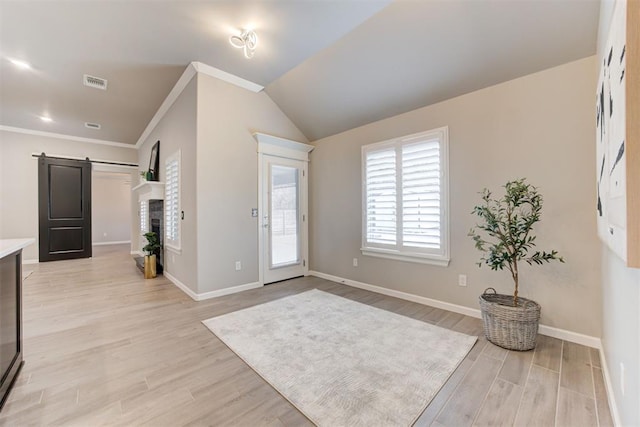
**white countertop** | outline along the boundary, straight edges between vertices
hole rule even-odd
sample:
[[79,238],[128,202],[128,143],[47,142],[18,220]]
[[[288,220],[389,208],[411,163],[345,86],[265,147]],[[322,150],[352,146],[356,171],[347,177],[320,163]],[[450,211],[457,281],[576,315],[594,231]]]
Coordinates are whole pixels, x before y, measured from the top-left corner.
[[0,239],[0,259],[20,249],[22,249],[34,243],[36,238],[19,238],[17,239]]

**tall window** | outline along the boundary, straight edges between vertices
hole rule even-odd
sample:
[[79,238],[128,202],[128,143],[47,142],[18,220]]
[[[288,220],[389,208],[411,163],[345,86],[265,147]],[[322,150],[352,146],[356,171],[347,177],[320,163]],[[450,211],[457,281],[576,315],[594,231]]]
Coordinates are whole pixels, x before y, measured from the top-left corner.
[[144,200],[146,201],[141,201],[139,202],[140,206],[140,231],[141,235],[147,233],[149,229],[149,218],[148,205],[148,201]]
[[364,146],[362,150],[363,194],[363,216],[362,253],[367,255],[446,266],[449,260],[448,187],[448,127],[433,130]]
[[170,249],[177,250],[181,250],[180,237],[180,150],[167,158],[165,162],[165,200],[164,204],[165,214],[165,246]]

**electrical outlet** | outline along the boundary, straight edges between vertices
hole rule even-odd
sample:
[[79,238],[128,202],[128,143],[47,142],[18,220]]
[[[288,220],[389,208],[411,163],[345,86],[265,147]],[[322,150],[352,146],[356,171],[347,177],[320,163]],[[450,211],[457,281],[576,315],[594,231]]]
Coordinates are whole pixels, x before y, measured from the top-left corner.
[[242,267],[241,266],[241,261],[236,261],[235,264],[235,269],[236,271],[240,271]]
[[358,265],[358,258],[353,258],[353,267],[357,267]]
[[258,209],[256,208],[252,208],[251,211],[251,217],[257,217],[258,215]]
[[467,285],[467,276],[463,274],[460,274],[458,278],[458,285],[464,287],[468,286]]
[[625,394],[625,367],[624,363],[620,362],[620,385],[623,397]]

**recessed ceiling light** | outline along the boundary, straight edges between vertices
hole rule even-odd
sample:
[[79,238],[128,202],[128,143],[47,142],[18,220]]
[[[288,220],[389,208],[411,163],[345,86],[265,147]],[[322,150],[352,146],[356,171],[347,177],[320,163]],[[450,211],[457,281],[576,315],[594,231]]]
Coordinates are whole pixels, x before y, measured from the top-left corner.
[[54,120],[50,117],[46,116],[40,116],[40,119],[44,122],[49,123],[53,121]]
[[17,67],[25,70],[31,69],[31,65],[27,62],[21,60],[13,59],[9,59],[9,61]]

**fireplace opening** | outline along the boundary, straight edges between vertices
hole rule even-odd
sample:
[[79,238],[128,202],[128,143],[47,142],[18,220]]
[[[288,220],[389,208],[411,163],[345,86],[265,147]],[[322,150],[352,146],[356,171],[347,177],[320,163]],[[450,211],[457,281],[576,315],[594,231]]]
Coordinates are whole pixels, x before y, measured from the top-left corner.
[[[155,232],[159,239],[160,247],[156,252],[156,271],[159,275],[163,272],[164,256],[163,247],[164,249],[164,205],[163,200],[148,200],[150,225],[149,231]],[[139,257],[135,259],[138,268],[142,271],[144,271],[144,257]]]
[[163,200],[149,200],[150,231],[155,232],[159,239],[160,249],[156,251],[157,263],[157,273],[162,273],[164,262],[163,250],[164,246],[164,229],[163,225],[164,215],[164,204]]

